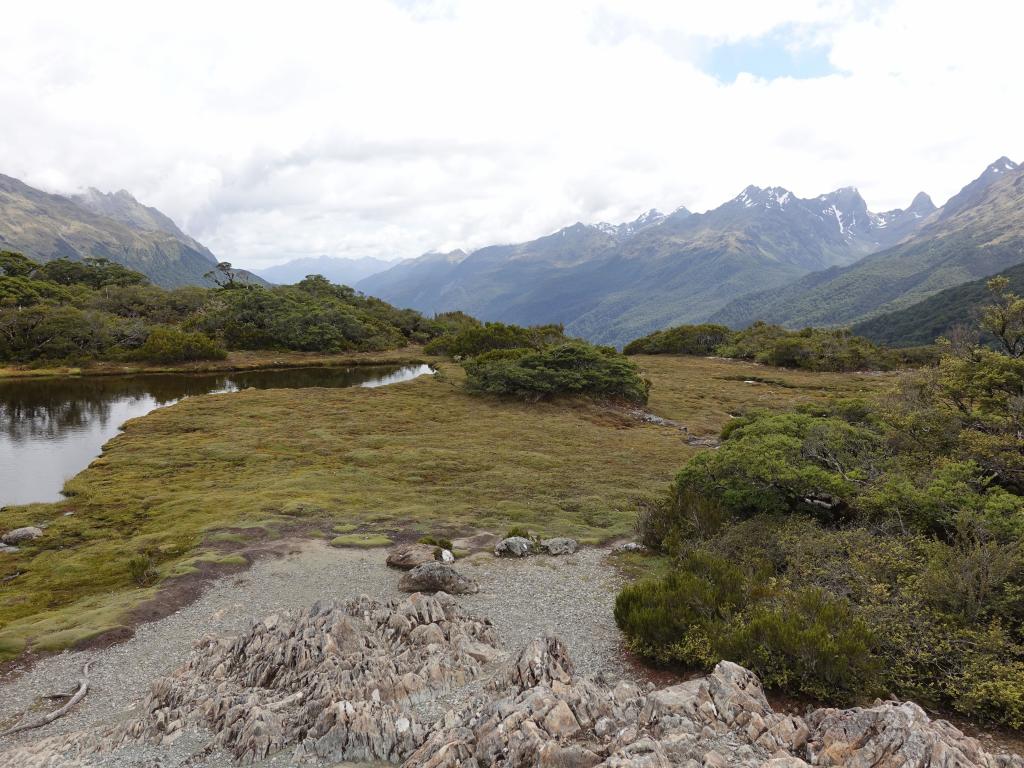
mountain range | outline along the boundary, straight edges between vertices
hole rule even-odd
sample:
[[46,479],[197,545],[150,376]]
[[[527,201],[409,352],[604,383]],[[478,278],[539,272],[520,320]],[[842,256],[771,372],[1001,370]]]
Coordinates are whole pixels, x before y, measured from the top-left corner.
[[[424,255],[397,263],[374,259],[304,258],[263,270],[257,282],[292,283],[316,273],[396,304],[430,313],[460,309],[483,319],[528,324],[562,322],[570,334],[617,346],[657,329],[683,323],[713,321],[740,328],[759,318],[791,327],[854,325],[872,338],[893,343],[918,343],[935,329],[957,319],[947,311],[983,290],[983,280],[967,291],[912,309],[936,294],[1024,263],[1024,168],[1003,156],[939,208],[922,192],[904,209],[873,213],[855,187],[846,187],[812,198],[800,198],[785,188],[748,186],[735,197],[704,214],[681,207],[667,214],[652,209],[625,223],[575,224],[528,242]],[[104,257],[144,273],[161,286],[201,284],[218,259],[159,210],[142,204],[126,191],[106,194],[94,189],[68,197],[44,192],[0,174],[0,248],[19,251],[35,259]]]
[[295,259],[282,264],[254,271],[258,275],[271,284],[294,284],[313,274],[321,275],[334,283],[352,286],[362,279],[390,268],[394,262],[372,257],[352,258],[341,258],[324,255],[317,257],[310,257]]
[[[154,208],[142,205],[127,191],[106,194],[91,188],[81,195],[65,196],[43,192],[11,177],[0,174],[0,249],[18,251],[35,260],[105,258],[145,274],[156,284],[166,287],[209,283],[203,276],[216,266],[218,260],[207,248],[186,234],[167,216]],[[243,279],[263,282],[243,270],[239,272]]]
[[793,327],[812,325],[848,325],[878,315],[910,306],[946,288],[989,275],[1024,261],[1024,169],[1005,157],[989,165],[982,174],[926,219],[916,234],[893,247],[871,255],[852,265],[810,274],[782,288],[745,295],[712,315],[709,319],[736,327],[745,326],[757,318]]
[[805,200],[782,187],[748,187],[730,201],[704,214],[694,214],[682,207],[667,215],[651,210],[632,222],[616,225],[578,223],[528,243],[487,247],[473,252],[432,253],[402,263],[357,283],[359,289],[400,305],[435,312],[459,308],[482,318],[520,323],[563,322],[571,333],[617,345],[655,329],[679,323],[705,320],[731,301],[757,288],[780,287],[804,275],[839,265],[846,265],[913,235],[936,210],[929,197],[921,192],[906,209],[873,214],[855,188],[846,188]]

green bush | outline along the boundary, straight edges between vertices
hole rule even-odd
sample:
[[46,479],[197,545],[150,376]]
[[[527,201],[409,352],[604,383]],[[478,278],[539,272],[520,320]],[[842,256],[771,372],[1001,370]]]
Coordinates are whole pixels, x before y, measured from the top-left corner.
[[226,358],[226,351],[212,339],[202,333],[182,331],[171,327],[154,327],[143,345],[131,355],[136,359],[162,363],[171,363],[222,359]]
[[716,353],[717,349],[733,337],[734,332],[726,326],[711,324],[702,324],[698,325],[682,325],[655,332],[630,342],[623,349],[624,354],[675,354],[708,356]]
[[880,661],[874,653],[875,640],[868,624],[857,616],[848,600],[831,598],[819,589],[807,588],[794,592],[785,592],[776,605],[755,607],[748,619],[720,639],[721,655],[755,670],[764,685],[824,700],[837,698],[847,702],[880,691]]
[[139,586],[148,586],[156,581],[158,577],[158,573],[153,563],[151,556],[147,554],[138,554],[131,557],[128,562],[128,568],[129,574],[133,582]]
[[572,341],[538,350],[526,349],[494,350],[463,362],[467,377],[467,387],[470,391],[500,395],[511,395],[532,401],[559,395],[582,395],[638,403],[647,403],[649,384],[636,365],[610,348],[594,346],[582,341]]
[[490,322],[482,325],[466,322],[464,318],[456,318],[449,315],[445,319],[459,328],[455,332],[442,335],[428,344],[425,348],[426,353],[462,357],[470,357],[494,350],[529,349],[538,349],[565,340],[562,325],[548,325],[524,327],[496,322]]
[[427,535],[420,538],[419,543],[425,544],[446,550],[453,551],[453,545],[450,539],[443,537],[436,537]]

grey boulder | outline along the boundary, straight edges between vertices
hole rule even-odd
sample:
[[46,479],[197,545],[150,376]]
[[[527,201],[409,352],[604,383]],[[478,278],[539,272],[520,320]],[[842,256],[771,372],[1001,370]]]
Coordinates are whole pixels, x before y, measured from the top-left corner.
[[41,528],[28,526],[11,530],[4,534],[0,539],[5,545],[14,546],[29,541],[37,539],[43,535]]
[[548,554],[556,556],[574,554],[578,549],[578,542],[573,538],[555,537],[541,541],[541,546]]
[[514,536],[501,540],[495,547],[494,554],[500,557],[514,557],[521,558],[529,555],[532,549],[532,542],[524,537]]
[[479,592],[479,586],[475,581],[464,576],[450,566],[440,562],[434,561],[417,566],[401,577],[398,588],[407,592],[444,592],[450,595],[465,594],[473,594]]

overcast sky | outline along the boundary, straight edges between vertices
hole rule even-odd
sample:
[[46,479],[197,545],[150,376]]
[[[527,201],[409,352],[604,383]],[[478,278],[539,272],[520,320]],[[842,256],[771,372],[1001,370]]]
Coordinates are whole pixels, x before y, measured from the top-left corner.
[[0,171],[50,191],[125,189],[167,213],[223,259],[254,268],[306,255],[409,257],[427,251],[530,239],[576,221],[628,220],[647,208],[704,210],[734,196],[747,184],[785,186],[804,198],[847,185],[858,186],[873,211],[905,206],[921,188],[940,204],[1001,154],[1024,161],[1024,69],[1020,57],[1024,4],[1012,0],[847,2],[741,0],[708,2],[529,0],[378,0],[168,3],[36,1],[4,5],[0,35]]

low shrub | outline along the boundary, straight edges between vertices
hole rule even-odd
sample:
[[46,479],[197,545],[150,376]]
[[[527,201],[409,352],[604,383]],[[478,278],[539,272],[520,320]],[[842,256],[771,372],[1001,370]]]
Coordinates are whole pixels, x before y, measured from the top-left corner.
[[420,538],[419,543],[425,544],[446,550],[453,551],[453,545],[451,540],[444,537],[436,537],[427,535]]
[[623,352],[628,355],[639,354],[671,354],[708,356],[716,353],[717,349],[733,337],[734,332],[726,326],[713,324],[701,324],[697,325],[682,325],[655,332],[631,342],[624,347]]
[[205,360],[225,359],[226,355],[225,349],[203,333],[182,331],[171,327],[159,326],[153,328],[145,342],[131,356],[136,359],[164,363],[172,363]]
[[424,351],[430,354],[464,357],[476,356],[493,350],[526,349],[539,349],[551,344],[565,340],[562,326],[557,324],[525,327],[497,322],[482,324],[467,318],[448,315],[438,317],[442,322],[446,322],[454,326],[455,330],[439,337],[427,344]]
[[128,568],[129,574],[133,582],[140,586],[147,586],[155,582],[158,577],[158,573],[155,567],[151,556],[147,554],[138,554],[131,557],[128,562]]
[[510,395],[533,401],[559,395],[585,395],[637,403],[646,403],[650,386],[636,365],[611,348],[595,346],[581,341],[572,341],[537,350],[527,349],[494,350],[462,363],[467,375],[467,387],[470,391],[500,395]]

